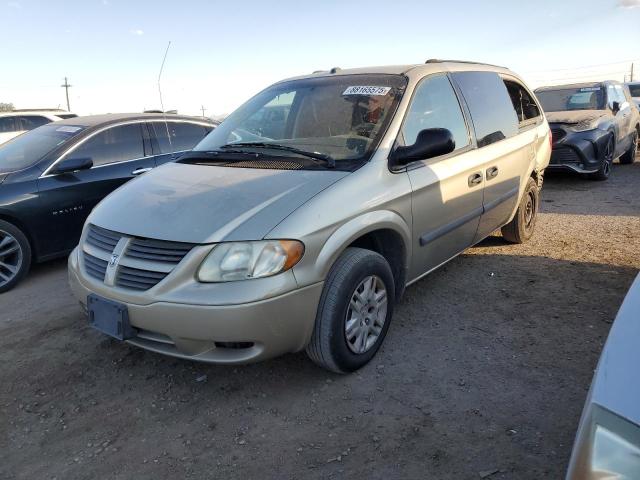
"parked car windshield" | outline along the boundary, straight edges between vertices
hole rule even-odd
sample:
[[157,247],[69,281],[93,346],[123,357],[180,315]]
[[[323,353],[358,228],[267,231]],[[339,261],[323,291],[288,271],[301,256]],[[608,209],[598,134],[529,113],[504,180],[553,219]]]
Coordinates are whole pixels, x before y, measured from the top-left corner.
[[8,173],[17,171],[28,167],[34,164],[55,148],[77,135],[86,127],[79,126],[61,125],[49,124],[37,128],[20,135],[0,146],[0,173]]
[[594,87],[564,88],[537,91],[536,94],[542,105],[545,111],[561,111],[584,110],[600,110],[605,108],[605,98],[603,88],[599,86]]
[[[310,78],[279,83],[258,94],[230,115],[211,133],[194,148],[195,152],[235,149],[254,151],[247,143],[261,143],[260,151],[274,156],[285,155],[302,161],[304,157],[294,153],[291,148],[332,158],[338,167],[347,164],[368,159],[383,136],[406,86],[406,77],[399,75],[381,75],[350,75]],[[288,147],[290,151],[270,149],[269,144]]]
[[632,97],[640,97],[640,84],[637,84],[633,85],[628,85],[628,87]]

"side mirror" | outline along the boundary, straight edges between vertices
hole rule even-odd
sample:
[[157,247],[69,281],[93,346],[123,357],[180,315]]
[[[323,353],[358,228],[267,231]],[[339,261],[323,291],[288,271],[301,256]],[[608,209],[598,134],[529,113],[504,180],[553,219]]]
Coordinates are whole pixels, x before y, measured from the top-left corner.
[[405,165],[413,161],[427,159],[453,152],[455,148],[455,142],[452,134],[450,130],[442,128],[430,128],[419,131],[415,143],[409,146],[403,146],[396,148],[392,155],[392,161],[397,165]]
[[64,160],[57,164],[55,169],[55,173],[72,173],[77,171],[89,169],[93,166],[93,162],[91,158],[87,157],[83,157],[81,158],[69,158]]
[[620,103],[617,101],[613,101],[612,104],[612,111],[614,114],[620,111],[621,107],[620,108]]

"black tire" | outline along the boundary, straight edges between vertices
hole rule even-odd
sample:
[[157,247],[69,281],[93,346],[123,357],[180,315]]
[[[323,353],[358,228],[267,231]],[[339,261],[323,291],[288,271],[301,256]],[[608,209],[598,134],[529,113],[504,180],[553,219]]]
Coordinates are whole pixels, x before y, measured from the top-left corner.
[[501,228],[501,232],[504,239],[511,243],[520,244],[529,240],[533,234],[537,217],[539,202],[539,190],[536,182],[531,176],[528,180],[524,193],[514,217],[510,222]]
[[[320,300],[311,341],[305,350],[312,361],[324,368],[337,373],[347,373],[357,370],[369,362],[377,352],[385,337],[391,321],[395,299],[395,285],[391,269],[385,258],[376,252],[359,248],[347,248],[336,261],[328,274]],[[371,325],[360,322],[360,329],[364,328],[372,330],[376,327],[380,329],[377,338],[370,337],[371,345],[362,353],[355,353],[355,343],[347,340],[347,315],[365,311],[365,307],[354,311],[351,300],[357,294],[356,290],[369,278],[374,278],[377,288],[384,286],[386,293],[386,315],[379,309],[379,317],[384,319],[383,326],[374,326],[378,321],[371,320]],[[364,343],[368,342],[366,333]]]
[[593,180],[602,181],[607,180],[610,175],[614,158],[615,146],[615,142],[613,134],[610,134],[608,138],[603,151],[603,155],[601,160],[601,164],[599,168],[596,172],[589,174],[589,178]]
[[0,245],[4,245],[0,248],[0,293],[10,290],[16,286],[26,275],[30,269],[31,261],[31,248],[28,240],[21,230],[12,224],[0,219]]
[[634,131],[632,135],[632,141],[630,146],[628,150],[621,156],[619,160],[620,164],[633,164],[635,160],[637,152],[638,144],[638,131]]

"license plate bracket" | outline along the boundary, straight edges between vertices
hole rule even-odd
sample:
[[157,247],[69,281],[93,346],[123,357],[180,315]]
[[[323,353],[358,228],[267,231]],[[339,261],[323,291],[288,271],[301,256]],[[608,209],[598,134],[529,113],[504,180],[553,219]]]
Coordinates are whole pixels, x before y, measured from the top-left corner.
[[94,294],[90,294],[87,298],[88,319],[91,326],[95,329],[101,332],[119,340],[125,340],[136,335],[135,330],[130,324],[127,306],[121,303],[106,299]]

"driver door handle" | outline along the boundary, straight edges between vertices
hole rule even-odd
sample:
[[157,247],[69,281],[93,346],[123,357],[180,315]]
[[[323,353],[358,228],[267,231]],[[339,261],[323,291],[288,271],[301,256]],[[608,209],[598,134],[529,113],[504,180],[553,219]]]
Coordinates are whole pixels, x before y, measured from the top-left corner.
[[498,167],[496,166],[492,166],[486,170],[486,176],[487,180],[490,180],[494,178],[498,175],[499,171]]
[[480,172],[476,172],[469,176],[468,181],[468,183],[469,187],[473,187],[481,183],[482,183],[483,176]]
[[132,171],[131,174],[135,176],[145,173],[153,169],[151,168],[153,167],[147,167],[145,168],[139,168]]

